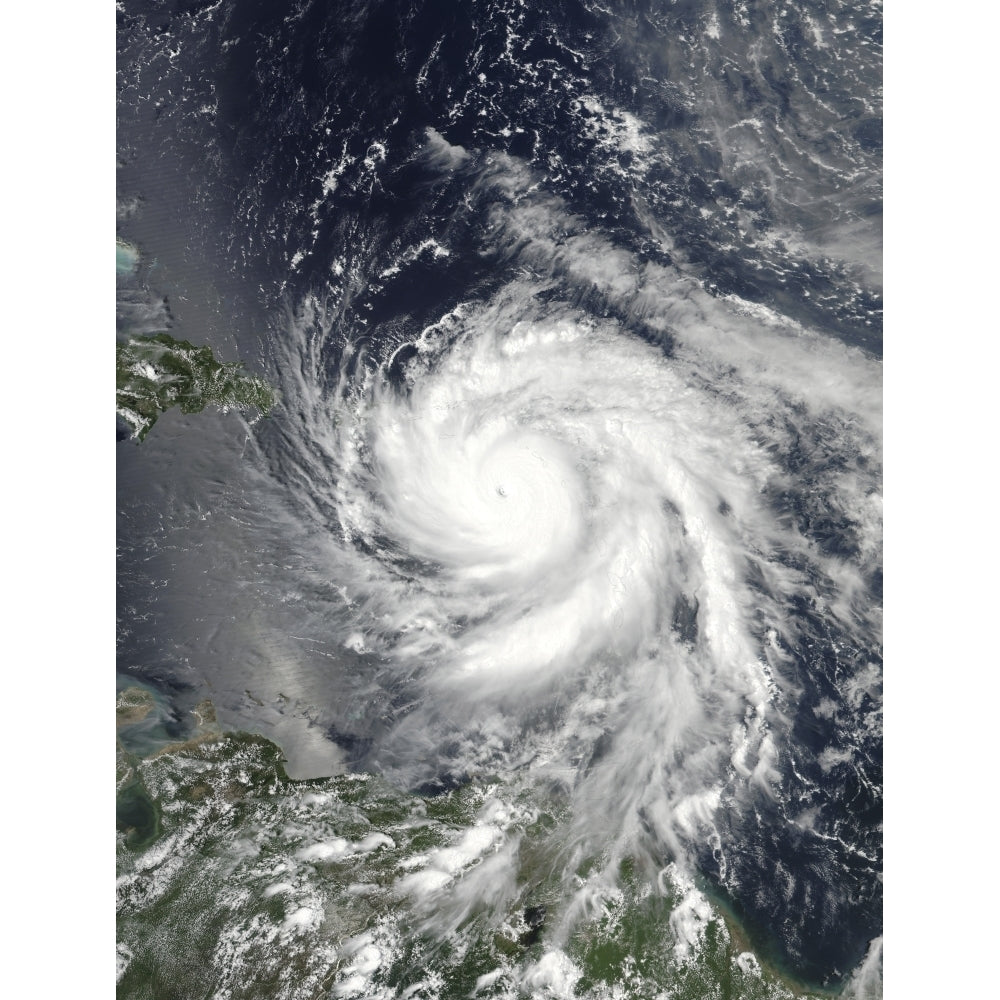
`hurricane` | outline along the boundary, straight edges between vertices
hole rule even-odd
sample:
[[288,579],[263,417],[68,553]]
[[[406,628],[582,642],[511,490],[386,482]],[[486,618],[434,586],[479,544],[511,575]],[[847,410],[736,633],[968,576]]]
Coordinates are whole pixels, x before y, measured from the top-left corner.
[[[134,768],[164,816],[165,837],[124,864],[119,978],[138,997],[148,968],[187,968],[151,929],[203,909],[209,884],[221,922],[202,931],[217,996],[748,996],[881,995],[881,361],[875,342],[878,237],[866,209],[878,171],[865,137],[837,144],[826,126],[849,105],[871,113],[861,57],[836,66],[837,34],[861,30],[842,7],[782,6],[802,30],[770,32],[745,3],[725,17],[710,4],[629,15],[583,4],[558,31],[486,3],[467,15],[440,24],[419,5],[354,6],[335,24],[306,3],[272,32],[299,55],[260,43],[253,71],[305,111],[293,128],[262,89],[257,121],[286,121],[238,182],[219,165],[252,139],[219,145],[217,202],[239,206],[212,244],[228,263],[209,280],[173,263],[180,301],[220,302],[275,396],[267,416],[203,415],[201,436],[166,414],[140,447],[163,472],[136,471],[126,525],[121,674],[147,687],[152,706]],[[391,80],[381,62],[320,86],[305,68],[319,51],[324,74],[380,49],[367,33],[382,27],[412,88],[382,109],[359,80]],[[241,44],[236,5],[190,36],[190,66]],[[177,134],[215,134],[219,103],[195,118],[196,78]],[[182,714],[206,697],[213,722],[191,741]],[[189,304],[187,331],[213,310]],[[171,313],[149,289],[148,313]],[[309,183],[294,178],[310,156]]]

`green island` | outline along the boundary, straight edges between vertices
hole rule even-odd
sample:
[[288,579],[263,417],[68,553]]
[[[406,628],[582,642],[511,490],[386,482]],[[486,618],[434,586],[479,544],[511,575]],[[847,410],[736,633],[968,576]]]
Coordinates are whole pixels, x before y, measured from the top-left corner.
[[[675,1000],[819,1000],[822,994],[790,981],[752,949],[738,926],[669,866],[657,875],[637,858],[625,857],[609,881],[606,857],[577,860],[568,871],[564,844],[569,803],[515,784],[483,779],[434,797],[404,793],[374,775],[353,774],[299,781],[288,779],[279,747],[260,737],[219,731],[210,702],[196,708],[194,737],[139,758],[118,743],[129,776],[119,783],[118,862],[118,996],[152,999],[211,995],[266,1000],[331,997],[502,998],[541,996],[574,998],[669,997]],[[573,933],[566,934],[566,879],[589,894],[592,903],[572,919]],[[695,926],[681,918],[697,896]]]
[[116,356],[116,411],[130,427],[134,438],[142,442],[161,413],[173,406],[179,406],[183,413],[199,413],[210,403],[226,410],[269,412],[275,401],[274,391],[263,379],[245,373],[241,362],[217,362],[209,346],[197,347],[189,342],[175,339],[165,332],[151,336],[130,336],[126,342],[118,342]]

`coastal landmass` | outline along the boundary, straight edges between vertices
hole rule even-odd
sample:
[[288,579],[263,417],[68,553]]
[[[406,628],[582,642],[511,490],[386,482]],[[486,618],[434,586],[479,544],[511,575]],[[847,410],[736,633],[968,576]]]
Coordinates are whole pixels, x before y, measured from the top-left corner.
[[129,427],[133,438],[143,441],[162,412],[176,405],[187,414],[201,412],[210,403],[225,411],[235,409],[244,412],[269,413],[275,402],[274,390],[261,378],[246,373],[241,362],[219,362],[207,346],[197,347],[188,341],[178,340],[165,332],[150,336],[132,336],[117,345],[116,411]]
[[[828,995],[791,982],[754,950],[740,928],[669,864],[657,877],[637,858],[625,858],[612,889],[599,858],[578,859],[573,877],[581,887],[592,884],[595,906],[560,949],[552,941],[567,859],[559,844],[568,804],[561,800],[537,800],[529,789],[483,781],[432,796],[403,792],[374,775],[352,774],[298,781],[287,777],[280,748],[260,736],[219,731],[211,701],[193,709],[196,724],[190,737],[142,758],[130,757],[134,773],[119,794],[119,986],[129,995],[146,995],[150,982],[200,983],[220,952],[234,959],[211,969],[220,990],[238,975],[241,996],[269,998],[339,995],[422,995],[429,957],[436,971],[433,994],[442,998],[508,996],[525,977],[548,982],[558,971],[574,996],[611,997],[627,985],[645,995],[669,995],[690,1000],[797,1000]],[[463,883],[490,877],[492,855],[517,847],[518,877],[495,901],[494,912],[465,911]],[[445,938],[405,930],[422,925],[433,905],[455,913],[456,924]],[[218,899],[227,900],[225,920],[214,915]],[[266,945],[281,938],[280,953]]]
[[129,687],[118,693],[116,704],[116,724],[119,729],[125,726],[135,725],[145,719],[153,709],[154,703],[152,695],[144,689],[137,687]]

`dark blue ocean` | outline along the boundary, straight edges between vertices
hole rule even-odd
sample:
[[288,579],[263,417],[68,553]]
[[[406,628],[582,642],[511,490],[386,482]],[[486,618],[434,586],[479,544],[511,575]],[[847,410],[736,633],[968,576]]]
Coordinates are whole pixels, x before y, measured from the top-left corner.
[[[882,934],[881,521],[881,5],[843,2],[356,2],[123,2],[118,4],[118,230],[140,259],[118,286],[118,338],[166,330],[268,379],[279,399],[270,415],[166,412],[142,445],[118,425],[119,688],[138,683],[157,693],[157,740],[187,738],[192,706],[210,697],[224,730],[259,733],[281,746],[293,779],[357,772],[431,798],[485,782],[513,783],[565,803],[566,840],[615,869],[625,851],[678,872],[741,927],[763,963],[807,987],[840,990]],[[575,891],[568,882],[531,946],[572,954]],[[358,995],[396,994],[374,974]],[[523,965],[520,990],[546,995]]]

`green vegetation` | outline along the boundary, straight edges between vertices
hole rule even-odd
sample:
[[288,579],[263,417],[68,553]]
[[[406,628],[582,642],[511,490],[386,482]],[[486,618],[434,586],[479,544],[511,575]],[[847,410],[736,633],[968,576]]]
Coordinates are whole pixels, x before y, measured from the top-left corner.
[[185,413],[201,412],[210,402],[224,409],[255,410],[266,414],[274,404],[274,392],[264,380],[244,373],[241,362],[219,363],[209,347],[197,347],[186,341],[176,340],[168,334],[161,333],[151,337],[133,336],[117,346],[117,412],[131,427],[133,436],[142,442],[162,411],[176,405]]
[[140,780],[126,783],[118,791],[116,801],[116,816],[117,828],[124,836],[126,845],[133,850],[140,851],[151,845],[160,835],[160,818],[161,812],[157,802],[152,799]]
[[[737,927],[701,897],[700,931],[681,940],[673,919],[694,887],[627,857],[609,878],[606,859],[593,859],[568,875],[563,848],[568,805],[509,785],[475,782],[436,797],[404,793],[373,775],[346,775],[302,781],[288,779],[278,747],[260,737],[218,733],[210,703],[201,703],[195,712],[197,736],[140,758],[119,751],[118,852],[119,997],[156,999],[208,996],[270,1000],[360,996],[432,998],[503,997],[673,997],[677,1000],[783,1000],[817,996],[788,983],[752,954]],[[563,938],[567,876],[593,900]],[[557,988],[547,979],[555,963],[565,974]],[[487,829],[496,832],[477,848],[464,847]],[[123,703],[141,700],[123,691]]]

